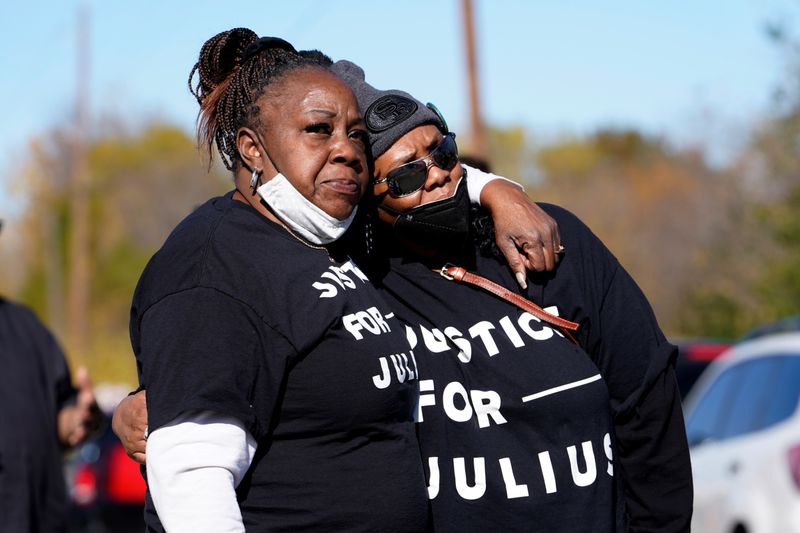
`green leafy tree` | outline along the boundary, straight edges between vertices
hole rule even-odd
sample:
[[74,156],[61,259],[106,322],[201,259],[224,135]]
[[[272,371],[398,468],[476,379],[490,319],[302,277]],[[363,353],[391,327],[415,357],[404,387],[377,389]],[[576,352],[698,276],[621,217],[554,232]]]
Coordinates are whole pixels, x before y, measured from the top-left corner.
[[769,123],[756,137],[753,150],[762,172],[759,176],[765,190],[756,206],[755,211],[762,226],[764,237],[770,239],[773,246],[771,253],[762,257],[764,267],[755,288],[760,301],[760,307],[767,318],[776,319],[791,315],[800,314],[800,159],[800,99],[795,107]]
[[[541,185],[534,191],[535,197],[563,205],[581,217],[606,244],[639,283],[650,300],[663,327],[674,335],[729,336],[740,330],[740,326],[731,327],[723,313],[736,315],[746,305],[737,298],[704,298],[701,294],[703,288],[716,286],[719,279],[732,280],[741,277],[741,272],[724,259],[735,253],[728,244],[751,238],[741,214],[745,209],[746,200],[735,173],[713,169],[706,163],[702,153],[694,150],[676,150],[657,137],[649,137],[632,130],[603,130],[582,138],[568,139],[540,149],[537,158],[542,178]],[[704,316],[713,312],[715,319],[698,321],[697,316]],[[728,286],[718,288],[727,295]]]
[[[179,220],[204,201],[228,188],[226,176],[215,168],[209,173],[196,150],[193,139],[180,129],[164,124],[154,124],[140,131],[107,133],[94,139],[89,148],[90,198],[89,204],[91,227],[89,260],[92,270],[90,293],[90,353],[78,354],[67,352],[71,359],[88,365],[96,379],[135,382],[135,371],[128,338],[129,307],[134,288],[147,261]],[[63,340],[63,304],[61,295],[71,262],[66,244],[70,229],[70,215],[67,205],[67,188],[72,153],[69,136],[55,129],[33,145],[26,166],[26,192],[30,202],[23,216],[26,247],[22,255],[27,275],[18,293],[19,298],[35,308]]]

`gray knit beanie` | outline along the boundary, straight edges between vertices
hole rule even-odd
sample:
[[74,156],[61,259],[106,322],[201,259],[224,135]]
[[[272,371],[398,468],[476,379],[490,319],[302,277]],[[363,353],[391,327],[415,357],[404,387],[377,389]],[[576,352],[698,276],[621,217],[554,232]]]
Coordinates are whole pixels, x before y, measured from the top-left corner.
[[426,124],[433,124],[446,133],[446,127],[435,112],[406,92],[395,90],[379,90],[368,84],[365,80],[364,70],[348,60],[340,60],[330,68],[348,84],[355,94],[360,108],[364,113],[373,158],[377,158],[387,150],[401,137],[416,127]]

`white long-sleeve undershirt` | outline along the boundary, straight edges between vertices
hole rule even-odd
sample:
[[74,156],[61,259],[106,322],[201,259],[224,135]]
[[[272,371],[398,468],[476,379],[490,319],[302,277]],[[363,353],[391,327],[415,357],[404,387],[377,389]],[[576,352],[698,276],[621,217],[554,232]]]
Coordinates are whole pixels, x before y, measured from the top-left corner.
[[470,202],[475,205],[481,205],[480,199],[480,195],[484,187],[491,181],[496,179],[500,179],[512,184],[524,191],[524,187],[520,184],[507,178],[480,170],[469,166],[462,163],[462,167],[466,169],[468,177],[467,181],[467,185]]
[[237,418],[221,416],[208,412],[183,415],[148,435],[146,468],[150,493],[160,520],[166,531],[170,533],[192,532],[241,533],[245,531],[235,491],[251,464],[256,450],[256,442]]

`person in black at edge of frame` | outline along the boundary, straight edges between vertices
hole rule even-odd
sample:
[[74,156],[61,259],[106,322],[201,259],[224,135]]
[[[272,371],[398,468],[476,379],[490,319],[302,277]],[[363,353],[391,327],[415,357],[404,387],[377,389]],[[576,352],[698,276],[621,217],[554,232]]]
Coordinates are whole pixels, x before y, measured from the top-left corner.
[[[387,385],[376,386],[373,377],[386,357],[409,353],[403,327],[337,242],[353,218],[369,178],[366,156],[367,131],[351,90],[329,68],[332,62],[318,51],[298,52],[285,40],[259,37],[249,29],[237,28],[215,36],[204,44],[192,74],[199,73],[199,88],[194,92],[201,106],[199,137],[210,153],[213,142],[234,177],[235,189],[223,197],[211,199],[181,222],[146,267],[135,292],[131,312],[131,334],[141,385],[148,390],[149,454],[146,470],[148,485],[145,514],[148,530],[197,531],[285,530],[420,531],[428,528],[429,516],[423,472],[412,418],[417,396],[416,374],[409,373]],[[550,255],[558,236],[550,236]]]
[[[409,108],[422,106],[408,94],[397,91],[379,91],[366,84],[362,70],[347,61],[333,67],[354,89],[365,115],[375,162],[374,196],[378,217],[369,265],[372,278],[405,324],[418,367],[420,388],[418,430],[433,511],[433,526],[438,531],[528,530],[549,531],[688,531],[691,519],[692,492],[691,469],[674,373],[675,348],[666,341],[643,294],[605,246],[574,215],[554,205],[543,206],[557,221],[571,248],[554,272],[535,274],[522,294],[554,313],[579,323],[578,348],[567,342],[559,332],[496,296],[442,277],[436,271],[452,261],[512,289],[515,280],[491,242],[492,224],[483,211],[468,212],[454,141],[441,118],[409,116],[388,128],[372,128],[371,111],[393,99]],[[147,421],[135,418],[134,404],[145,402],[141,395],[129,398],[127,424],[116,428],[131,455],[145,452],[140,429]],[[393,370],[400,375],[404,365],[390,356],[374,379],[379,384],[391,383]]]
[[73,387],[65,356],[51,332],[42,324],[31,310],[0,297],[0,418],[0,532],[17,533],[58,532],[67,530],[68,507],[63,471],[63,453],[86,440],[99,425],[102,417],[86,369],[80,367],[76,374],[77,389]]

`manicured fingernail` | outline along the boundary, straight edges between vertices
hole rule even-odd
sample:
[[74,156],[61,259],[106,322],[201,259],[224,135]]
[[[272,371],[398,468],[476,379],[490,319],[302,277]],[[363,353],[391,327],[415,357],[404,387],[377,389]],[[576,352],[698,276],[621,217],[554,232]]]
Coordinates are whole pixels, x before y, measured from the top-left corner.
[[526,278],[524,274],[516,271],[515,276],[517,281],[522,288],[525,289],[527,288]]

